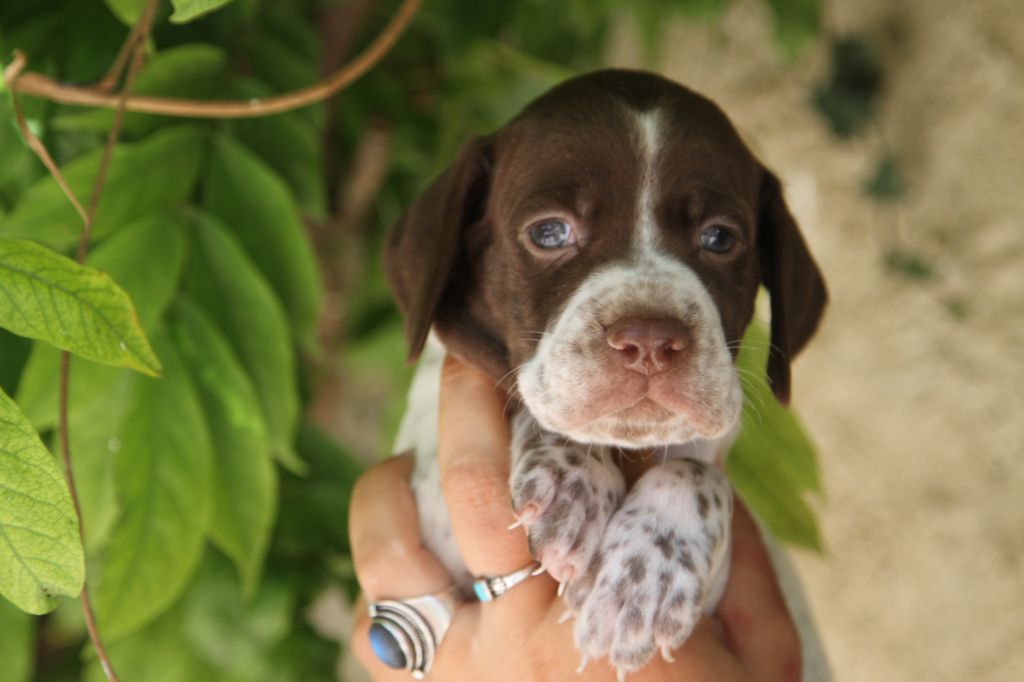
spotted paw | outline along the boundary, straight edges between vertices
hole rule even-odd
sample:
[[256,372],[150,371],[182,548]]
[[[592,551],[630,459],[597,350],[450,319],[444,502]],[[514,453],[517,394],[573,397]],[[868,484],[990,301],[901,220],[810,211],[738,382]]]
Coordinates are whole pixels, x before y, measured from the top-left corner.
[[570,584],[566,593],[567,603],[577,615],[574,627],[575,640],[584,660],[608,657],[621,676],[640,668],[659,650],[666,659],[686,640],[704,610],[715,605],[728,561],[728,539],[732,494],[723,474],[705,465],[685,460],[669,462],[647,472],[637,483],[609,524],[601,545],[586,576]]
[[575,444],[531,427],[526,435],[515,432],[513,440],[513,464],[511,487],[516,522],[514,526],[523,526],[527,531],[531,553],[551,576],[563,585],[583,576],[603,537],[607,524],[621,501],[625,487],[620,471],[614,466],[608,449]]

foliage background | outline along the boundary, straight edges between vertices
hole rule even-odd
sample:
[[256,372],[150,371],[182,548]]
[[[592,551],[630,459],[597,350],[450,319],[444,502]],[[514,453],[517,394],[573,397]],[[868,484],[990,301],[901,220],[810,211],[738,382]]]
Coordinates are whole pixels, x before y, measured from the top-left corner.
[[[380,237],[420,188],[448,162],[466,135],[496,128],[531,97],[568,75],[612,61],[634,65],[699,64],[670,74],[719,99],[745,130],[745,105],[771,85],[807,110],[800,127],[841,160],[843,148],[865,150],[849,182],[857,204],[885,212],[906,205],[914,158],[879,125],[905,16],[875,12],[868,21],[838,21],[811,0],[727,0],[473,3],[465,0],[430,0],[387,60],[332,102],[268,118],[211,123],[129,114],[112,170],[89,261],[128,291],[166,372],[161,380],[74,360],[70,431],[86,526],[88,571],[104,633],[123,680],[333,680],[337,644],[310,611],[325,595],[354,591],[344,532],[348,490],[364,463],[386,451],[408,377],[398,323],[379,269]],[[187,24],[163,6],[136,91],[191,97],[261,97],[314,82],[364,45],[395,10],[397,2],[236,0]],[[133,0],[7,0],[0,9],[0,54],[25,49],[32,68],[75,82],[94,82],[106,71],[127,31]],[[739,446],[732,474],[743,494],[778,533],[806,547],[820,544],[805,492],[821,490],[815,461],[797,423],[755,394],[746,427],[762,449]],[[101,679],[75,601],[65,600],[46,618],[30,618],[0,599],[0,679]],[[19,138],[5,97],[0,106],[0,237],[26,237],[65,253],[78,237],[78,219]],[[87,194],[112,114],[24,99],[30,122],[55,154],[81,196]],[[56,351],[0,330],[0,384],[50,442],[56,413]],[[904,239],[882,239],[867,256],[885,277],[929,295],[949,321],[969,319],[978,306],[944,282],[942,258]],[[838,405],[806,380],[796,393],[807,396],[815,433],[850,433],[847,421],[836,427],[818,405]],[[779,131],[795,126],[760,103],[757,114]],[[829,273],[844,270],[815,239]],[[840,32],[821,38],[822,22]],[[728,59],[741,53],[746,72]],[[846,453],[833,437],[828,452]],[[864,589],[842,592],[863,601]],[[817,594],[832,596],[826,579]],[[841,478],[828,487],[847,491]]]

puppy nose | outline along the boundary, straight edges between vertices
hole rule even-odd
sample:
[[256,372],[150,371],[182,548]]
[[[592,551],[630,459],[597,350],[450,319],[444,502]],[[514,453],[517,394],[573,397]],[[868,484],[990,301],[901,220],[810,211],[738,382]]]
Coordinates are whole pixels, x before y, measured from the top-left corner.
[[690,340],[689,330],[681,321],[673,318],[623,318],[614,323],[608,330],[606,339],[609,346],[617,352],[617,356],[625,367],[643,374],[651,375],[668,370],[680,361]]

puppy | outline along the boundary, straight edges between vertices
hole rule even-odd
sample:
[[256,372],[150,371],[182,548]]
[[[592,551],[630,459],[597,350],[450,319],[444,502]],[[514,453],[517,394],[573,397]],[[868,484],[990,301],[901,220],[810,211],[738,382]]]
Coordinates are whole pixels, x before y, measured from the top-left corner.
[[[823,280],[786,205],[778,179],[755,158],[715,103],[679,85],[649,73],[609,69],[572,79],[536,99],[500,131],[467,143],[452,166],[431,184],[391,231],[385,254],[389,279],[404,315],[411,359],[427,349],[411,391],[409,410],[398,438],[397,451],[415,450],[417,462],[414,484],[425,542],[464,586],[471,581],[454,543],[440,488],[435,458],[439,365],[445,351],[483,367],[510,391],[512,513],[528,534],[532,554],[562,586],[583,660],[607,656],[622,676],[641,667],[658,649],[665,656],[684,642],[702,613],[714,610],[727,578],[732,491],[720,467],[738,428],[743,396],[734,362],[761,284],[771,292],[771,349],[766,370],[776,397],[785,403],[790,393],[790,362],[814,333],[828,298]],[[628,490],[617,463],[624,450],[653,450],[660,460]]]

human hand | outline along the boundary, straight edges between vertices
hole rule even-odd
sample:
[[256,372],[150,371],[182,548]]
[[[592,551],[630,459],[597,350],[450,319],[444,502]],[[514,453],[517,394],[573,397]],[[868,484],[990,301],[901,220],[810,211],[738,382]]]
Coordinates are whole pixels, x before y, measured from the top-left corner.
[[[504,397],[494,390],[491,378],[470,366],[451,359],[445,363],[441,389],[438,457],[442,483],[455,537],[468,567],[474,575],[505,575],[532,562],[523,532],[506,530],[513,516],[509,490],[508,428],[503,416]],[[733,518],[733,547],[729,582],[715,618],[703,618],[671,663],[657,658],[629,678],[630,682],[794,681],[800,679],[801,651],[796,629],[788,613],[759,533],[747,511],[737,502]],[[482,680],[520,682],[574,680],[580,656],[573,642],[571,625],[558,622],[566,608],[556,596],[556,583],[544,574],[525,581],[494,602],[460,604],[439,650],[428,679],[455,682]],[[401,599],[441,592],[453,584],[450,575],[422,545],[409,478],[413,464],[411,457],[402,455],[378,464],[363,475],[353,493],[349,535],[357,574],[366,599]],[[369,646],[369,620],[363,603],[352,635],[355,654],[377,682],[409,682],[409,672],[390,669],[378,661]],[[586,680],[613,681],[616,673],[606,662],[592,661],[585,670]]]

